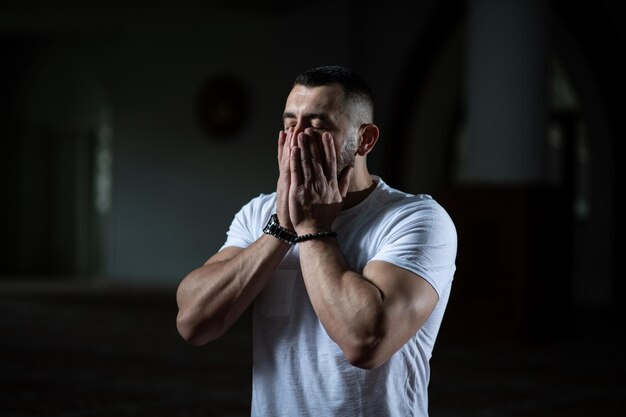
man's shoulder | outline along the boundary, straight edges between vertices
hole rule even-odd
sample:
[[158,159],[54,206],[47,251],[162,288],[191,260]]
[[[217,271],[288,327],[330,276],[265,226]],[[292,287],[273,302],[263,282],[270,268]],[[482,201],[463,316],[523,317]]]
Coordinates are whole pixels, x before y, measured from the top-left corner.
[[249,200],[248,204],[258,205],[262,205],[270,203],[275,203],[276,196],[276,192],[272,192],[274,193],[267,194],[265,193],[261,193],[257,196]]
[[382,219],[395,224],[403,222],[408,222],[437,224],[439,228],[444,225],[454,228],[452,221],[446,210],[430,194],[412,194],[395,189],[385,184],[382,192],[378,195],[379,203],[378,215]]
[[261,217],[265,219],[269,218],[269,215],[275,211],[276,192],[269,194],[262,193],[251,199],[241,207],[238,215],[250,219],[257,217]]
[[413,194],[393,188],[381,180],[380,192],[377,195],[378,205],[385,206],[392,211],[399,210],[418,211],[433,208],[436,210],[444,210],[431,195],[423,193],[419,194]]

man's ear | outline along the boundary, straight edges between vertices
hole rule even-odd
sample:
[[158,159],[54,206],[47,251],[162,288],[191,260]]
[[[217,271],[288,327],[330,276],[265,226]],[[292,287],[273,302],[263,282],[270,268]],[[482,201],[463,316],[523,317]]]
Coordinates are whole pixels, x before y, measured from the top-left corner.
[[372,150],[377,141],[379,137],[379,131],[378,127],[374,124],[363,124],[360,128],[361,132],[357,154],[361,156],[365,156]]

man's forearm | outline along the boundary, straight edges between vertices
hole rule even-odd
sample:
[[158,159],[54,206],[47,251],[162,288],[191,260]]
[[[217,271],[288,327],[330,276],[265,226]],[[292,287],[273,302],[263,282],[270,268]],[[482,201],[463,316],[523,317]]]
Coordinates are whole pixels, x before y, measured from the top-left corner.
[[381,340],[384,320],[383,295],[378,287],[361,275],[349,269],[336,241],[331,238],[300,243],[300,258],[306,288],[316,313],[329,335],[341,348],[348,361],[357,364],[374,349]]
[[221,336],[243,313],[263,288],[289,249],[289,245],[271,236],[264,235],[247,248],[226,259],[222,259],[219,253],[208,261],[205,265],[189,273],[180,284],[177,293],[177,301],[179,309],[177,320],[177,327],[182,336],[191,344],[202,345]]

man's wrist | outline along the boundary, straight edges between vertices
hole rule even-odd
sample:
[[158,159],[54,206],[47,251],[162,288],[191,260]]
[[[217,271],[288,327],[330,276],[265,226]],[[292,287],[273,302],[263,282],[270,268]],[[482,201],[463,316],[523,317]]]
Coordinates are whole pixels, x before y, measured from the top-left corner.
[[298,234],[295,240],[295,243],[301,243],[307,241],[313,240],[317,240],[329,238],[337,238],[337,233],[333,231],[319,231],[314,233],[302,234]]
[[276,214],[272,214],[266,225],[263,230],[263,233],[270,235],[288,244],[292,245],[296,244],[297,234],[293,231],[281,226],[279,222],[278,218]]
[[277,214],[272,214],[263,230],[263,233],[274,237],[290,245],[294,245],[300,243],[312,240],[317,240],[337,237],[337,233],[331,230],[321,230],[318,228],[311,227],[298,229],[299,233],[298,233],[282,226],[281,225],[279,220]]

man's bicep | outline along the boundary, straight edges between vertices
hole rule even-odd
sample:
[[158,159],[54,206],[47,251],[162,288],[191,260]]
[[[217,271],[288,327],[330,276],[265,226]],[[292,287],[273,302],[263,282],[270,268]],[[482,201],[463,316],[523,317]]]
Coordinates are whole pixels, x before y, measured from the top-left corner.
[[437,292],[430,283],[420,276],[408,270],[384,261],[370,261],[363,270],[363,276],[377,286],[381,292],[384,300],[386,329],[388,334],[391,338],[391,342],[398,349],[415,334],[428,318],[434,309],[439,299]]

